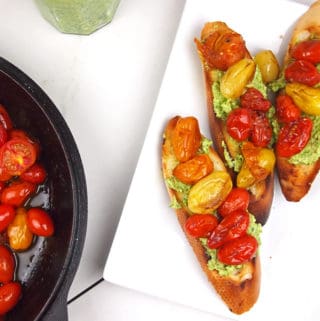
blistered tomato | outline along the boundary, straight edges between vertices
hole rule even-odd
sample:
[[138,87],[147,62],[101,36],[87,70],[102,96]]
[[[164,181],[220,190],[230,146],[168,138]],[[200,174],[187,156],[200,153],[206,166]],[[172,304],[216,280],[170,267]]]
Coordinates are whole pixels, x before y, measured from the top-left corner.
[[27,211],[27,225],[30,231],[34,234],[40,236],[48,237],[53,235],[54,231],[54,226],[53,221],[51,217],[45,210],[38,208],[32,208]]

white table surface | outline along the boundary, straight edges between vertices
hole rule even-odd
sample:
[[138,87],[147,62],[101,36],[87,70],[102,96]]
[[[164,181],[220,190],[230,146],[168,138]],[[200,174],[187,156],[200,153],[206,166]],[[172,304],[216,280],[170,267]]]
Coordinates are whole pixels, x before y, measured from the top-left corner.
[[[112,242],[153,110],[184,5],[185,0],[121,0],[113,22],[90,36],[67,35],[60,33],[45,21],[41,16],[32,0],[0,0],[0,55],[17,66],[42,87],[64,116],[76,140],[85,168],[88,190],[88,225],[85,245],[79,268],[69,293],[69,317],[70,321],[105,320],[162,320],[166,318],[189,320],[219,320],[215,316],[163,301],[131,290],[125,289],[101,280],[104,267]],[[312,0],[299,0],[299,2],[310,4]]]

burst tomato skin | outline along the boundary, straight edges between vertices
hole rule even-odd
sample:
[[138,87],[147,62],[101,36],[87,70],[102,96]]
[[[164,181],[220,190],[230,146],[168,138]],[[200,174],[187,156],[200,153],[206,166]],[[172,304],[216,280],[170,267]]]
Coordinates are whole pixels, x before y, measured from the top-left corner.
[[4,204],[0,204],[0,232],[3,232],[13,220],[15,216],[15,210],[13,206],[11,205]]
[[307,85],[312,87],[314,86],[320,82],[320,74],[315,66],[311,63],[307,61],[303,60],[297,60],[288,65],[288,66],[285,70],[285,79],[289,82],[296,82]]
[[247,139],[248,139],[252,129],[252,121],[251,114],[250,110],[249,110],[245,108],[236,108],[230,112],[227,118],[226,124],[229,135],[233,138],[238,141],[243,141]]
[[278,140],[276,144],[276,153],[281,157],[290,157],[300,152],[306,145],[310,139],[313,125],[312,121],[309,118],[305,117],[297,120],[284,125],[281,129],[279,133]]
[[6,284],[5,284],[0,287],[0,315],[3,315],[13,309],[18,302],[21,296],[22,289],[20,283],[16,282],[11,282]]
[[223,217],[225,217],[231,213],[240,210],[246,211],[248,207],[249,203],[250,196],[249,192],[246,189],[237,187],[232,189],[232,190],[227,197],[220,207],[218,209],[218,213]]
[[27,211],[27,225],[30,231],[34,234],[40,236],[48,237],[53,235],[54,231],[54,226],[53,221],[49,214],[44,210],[39,208],[32,208]]
[[240,106],[244,108],[246,108],[257,111],[262,111],[264,112],[268,111],[271,106],[271,102],[267,99],[265,99],[260,91],[255,88],[248,88],[246,92],[240,97]]
[[269,121],[265,113],[259,111],[255,111],[251,113],[252,121],[252,129],[250,137],[254,145],[258,147],[267,147],[270,142],[271,141],[273,132]]
[[225,243],[231,240],[239,237],[246,233],[248,227],[250,222],[249,215],[246,211],[241,210],[237,210],[227,215],[227,216],[222,220],[211,234],[208,239],[207,243],[209,248],[214,249],[218,248]]
[[232,265],[236,265],[241,264],[248,261],[252,259],[256,252],[258,247],[258,243],[256,239],[250,235],[246,234],[230,241],[224,244],[219,248],[217,253],[217,257],[219,261],[225,264]]
[[218,224],[218,220],[217,219],[214,215],[208,214],[196,214],[189,216],[185,224],[185,228],[188,234],[194,237],[208,237],[209,234],[215,229]]
[[29,196],[30,197],[36,190],[36,185],[29,182],[20,181],[16,181],[7,187],[4,188],[1,195],[1,203],[18,207],[22,206]]
[[291,49],[291,56],[296,59],[299,60],[305,60],[311,62],[312,64],[316,64],[320,62],[320,40],[318,39],[314,39],[312,40],[308,40],[300,42]]
[[276,99],[276,111],[279,122],[283,123],[287,123],[298,120],[299,119],[301,115],[301,111],[294,103],[292,99],[289,95],[283,94],[279,95]]
[[7,283],[13,280],[14,276],[15,266],[15,259],[11,250],[7,247],[3,245],[0,245],[0,283]]

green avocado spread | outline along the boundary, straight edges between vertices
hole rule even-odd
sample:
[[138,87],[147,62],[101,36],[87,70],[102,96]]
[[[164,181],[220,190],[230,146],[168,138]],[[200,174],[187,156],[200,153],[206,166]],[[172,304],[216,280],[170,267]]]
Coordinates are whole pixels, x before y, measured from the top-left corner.
[[[200,240],[205,249],[206,249],[206,253],[209,257],[208,263],[207,264],[209,269],[211,270],[215,270],[222,276],[227,276],[231,274],[236,274],[242,267],[242,265],[228,265],[223,263],[218,260],[217,255],[217,250],[208,248],[207,243],[207,239],[205,238],[200,238]],[[251,214],[249,214],[250,218],[250,223],[248,228],[247,233],[255,237],[260,245],[261,244],[261,240],[260,236],[262,231],[262,227],[260,223],[256,223],[255,217]]]

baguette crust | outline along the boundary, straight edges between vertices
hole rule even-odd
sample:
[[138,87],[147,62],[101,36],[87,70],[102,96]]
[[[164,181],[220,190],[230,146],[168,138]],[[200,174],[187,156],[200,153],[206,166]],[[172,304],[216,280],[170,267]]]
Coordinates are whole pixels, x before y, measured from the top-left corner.
[[[209,270],[208,265],[208,257],[203,246],[197,238],[189,236],[185,229],[185,224],[189,214],[187,208],[181,208],[175,210],[177,218],[202,268],[208,279],[222,299],[233,313],[241,314],[247,311],[254,305],[258,298],[260,289],[261,273],[259,256],[244,264],[244,267],[238,275],[226,277],[220,276],[218,272],[214,270]],[[164,179],[171,177],[175,164],[172,146],[170,138],[172,132],[179,117],[177,116],[168,122],[165,132],[162,147],[162,170]],[[209,156],[214,164],[214,170],[222,171],[226,171],[224,164],[216,152],[210,147]],[[179,200],[179,193],[170,188],[166,185],[169,195],[171,200],[175,198]]]
[[[216,149],[220,157],[226,162],[225,155],[225,150],[224,143],[229,154],[234,158],[240,151],[236,149],[233,145],[229,135],[227,132],[225,122],[221,119],[216,117],[214,110],[212,88],[213,82],[210,73],[211,70],[201,53],[198,51],[203,70],[207,101],[207,110],[211,135]],[[250,190],[250,197],[249,210],[256,218],[258,222],[264,225],[268,219],[273,199],[274,189],[274,170],[262,183],[254,184]],[[201,33],[201,40],[206,39],[210,34],[218,29],[226,32],[230,32],[235,33],[224,22],[216,22],[206,23]],[[234,182],[236,179],[237,174],[232,168],[227,168]],[[246,50],[245,58],[252,58],[248,50]]]
[[[301,164],[294,164],[290,163],[288,158],[277,156],[277,171],[282,192],[286,199],[286,200],[296,202],[300,201],[308,192],[312,184],[320,169],[320,158],[314,163],[309,165]],[[291,37],[284,60],[284,67],[288,64],[291,59],[290,52],[294,45],[298,42],[307,40],[312,36],[320,39],[320,1],[315,1],[310,7],[297,21],[293,31]]]

